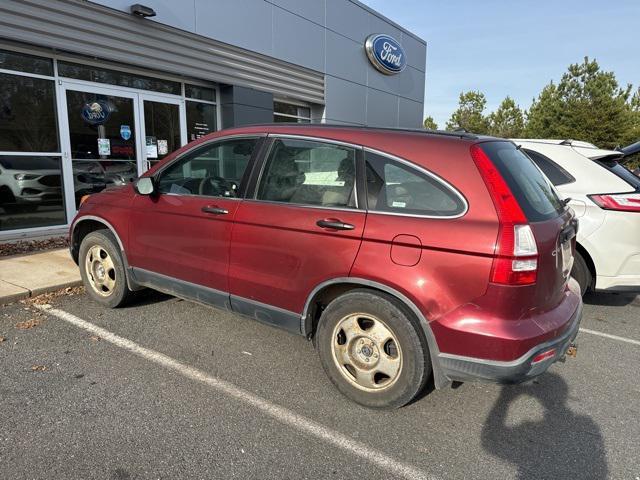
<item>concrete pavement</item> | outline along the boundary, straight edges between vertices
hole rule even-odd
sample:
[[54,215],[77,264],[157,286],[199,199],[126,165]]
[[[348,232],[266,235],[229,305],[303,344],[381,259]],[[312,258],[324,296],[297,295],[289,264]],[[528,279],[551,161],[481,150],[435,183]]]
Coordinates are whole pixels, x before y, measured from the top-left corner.
[[78,268],[71,258],[68,249],[58,249],[33,254],[10,256],[0,258],[0,305],[68,287],[80,285],[81,281]]

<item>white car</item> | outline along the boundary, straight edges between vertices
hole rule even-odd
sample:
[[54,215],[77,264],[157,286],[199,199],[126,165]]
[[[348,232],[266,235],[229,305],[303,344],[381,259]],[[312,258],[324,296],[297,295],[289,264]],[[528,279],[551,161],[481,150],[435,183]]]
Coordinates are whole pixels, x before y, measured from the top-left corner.
[[621,151],[600,149],[589,143],[576,141],[517,139],[513,141],[523,149],[546,175],[574,211],[579,221],[577,240],[577,251],[571,275],[580,283],[583,294],[589,289],[608,291],[640,291],[640,179],[618,162],[635,151],[631,146]]

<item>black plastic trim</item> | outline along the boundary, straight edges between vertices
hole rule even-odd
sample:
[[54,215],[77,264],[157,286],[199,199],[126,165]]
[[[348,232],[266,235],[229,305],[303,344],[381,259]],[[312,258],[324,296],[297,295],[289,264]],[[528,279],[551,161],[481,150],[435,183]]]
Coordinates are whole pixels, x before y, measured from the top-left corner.
[[[451,381],[481,381],[504,384],[520,383],[531,379],[543,373],[555,362],[563,358],[568,348],[575,339],[578,333],[583,311],[582,302],[572,316],[570,325],[560,337],[536,346],[519,358],[509,362],[486,360],[443,353],[439,354],[439,363],[445,376]],[[534,365],[530,364],[536,355],[552,348],[556,348],[555,356]]]

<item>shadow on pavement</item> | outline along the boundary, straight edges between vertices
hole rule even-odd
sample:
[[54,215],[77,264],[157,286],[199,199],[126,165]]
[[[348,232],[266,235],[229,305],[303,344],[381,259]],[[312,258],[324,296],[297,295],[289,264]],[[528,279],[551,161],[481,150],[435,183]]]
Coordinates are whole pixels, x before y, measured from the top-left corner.
[[[482,431],[482,445],[485,450],[495,456],[516,466],[518,479],[558,479],[562,478],[603,479],[607,477],[608,469],[603,437],[597,424],[588,416],[574,413],[567,405],[568,395],[568,385],[559,375],[548,373],[535,384],[504,386],[486,421]],[[536,399],[544,409],[543,420],[525,420],[513,423],[507,421],[510,405],[522,395]]]
[[607,306],[626,306],[633,303],[640,305],[640,298],[636,302],[637,293],[616,293],[594,292],[587,292],[583,298],[584,304]]
[[133,297],[130,302],[128,302],[124,308],[129,308],[140,307],[159,303],[171,300],[177,298],[175,297],[155,290],[149,289],[144,289],[136,292],[134,299]]

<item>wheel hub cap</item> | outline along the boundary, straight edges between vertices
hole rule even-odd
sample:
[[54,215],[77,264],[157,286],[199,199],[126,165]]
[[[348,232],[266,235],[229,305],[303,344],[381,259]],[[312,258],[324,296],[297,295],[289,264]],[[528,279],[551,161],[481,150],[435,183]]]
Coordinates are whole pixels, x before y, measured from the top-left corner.
[[397,379],[400,373],[402,365],[402,358],[401,351],[394,333],[386,325],[383,321],[368,314],[355,314],[344,318],[335,326],[332,348],[333,358],[343,376],[351,383],[362,390],[380,390],[390,387]]

